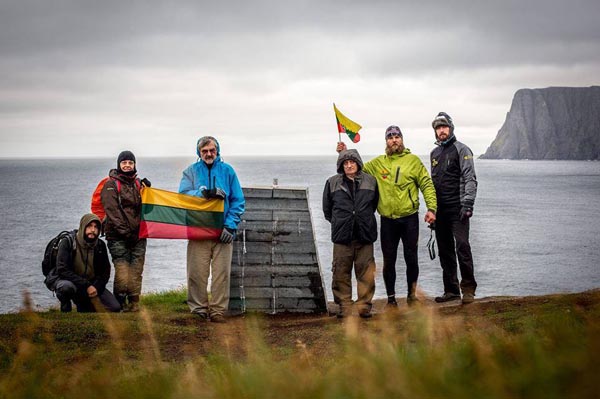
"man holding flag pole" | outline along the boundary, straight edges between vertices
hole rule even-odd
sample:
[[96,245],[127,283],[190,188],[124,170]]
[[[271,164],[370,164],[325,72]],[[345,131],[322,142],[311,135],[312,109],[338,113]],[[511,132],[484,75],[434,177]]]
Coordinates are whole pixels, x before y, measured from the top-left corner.
[[[377,182],[374,177],[362,171],[363,162],[357,150],[353,149],[340,152],[337,163],[337,174],[326,180],[322,202],[325,219],[331,223],[331,239],[333,243],[332,282],[332,290],[335,303],[339,305],[338,318],[343,318],[352,314],[353,308],[357,308],[360,318],[371,318],[372,299],[375,289],[375,265],[373,245],[377,238],[377,225],[375,214],[378,202]],[[355,143],[361,139],[357,131],[362,127],[353,122],[340,113],[334,105],[339,136],[345,131]],[[357,283],[357,301],[352,301],[352,274],[353,268]]]
[[[407,302],[410,306],[418,301],[416,294],[419,270],[418,261],[418,243],[419,231],[418,220],[419,202],[418,193],[422,192],[427,208],[424,220],[429,224],[435,222],[437,206],[436,195],[432,180],[421,160],[404,146],[402,131],[398,126],[392,125],[385,130],[386,149],[384,154],[364,163],[363,171],[377,179],[379,198],[377,209],[381,217],[380,238],[384,261],[383,270],[383,277],[388,298],[388,307],[397,308],[397,302],[395,296],[396,262],[399,243],[402,239],[404,259],[406,264],[407,294]],[[334,105],[340,138],[336,149],[337,153],[347,150],[346,144],[341,141],[341,132],[346,132],[354,143],[360,140],[357,130],[362,127],[342,115]]]

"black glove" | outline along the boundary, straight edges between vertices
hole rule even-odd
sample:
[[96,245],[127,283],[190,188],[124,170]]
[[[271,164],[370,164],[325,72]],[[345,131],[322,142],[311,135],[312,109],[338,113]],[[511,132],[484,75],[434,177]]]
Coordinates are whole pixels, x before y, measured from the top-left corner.
[[142,184],[147,187],[151,187],[151,183],[147,178],[143,178],[141,181]]
[[214,193],[214,198],[218,198],[224,200],[226,196],[225,192],[221,189],[220,188],[216,188],[215,195]]
[[225,193],[222,189],[218,188],[214,188],[210,189],[203,189],[202,192],[203,197],[207,199],[215,199],[215,198],[223,200],[225,199]]
[[220,236],[220,241],[223,243],[228,244],[233,242],[235,230],[231,229],[227,227],[224,227]]
[[465,206],[461,207],[459,216],[460,220],[464,222],[465,221],[472,217],[473,212],[473,208],[468,206]]

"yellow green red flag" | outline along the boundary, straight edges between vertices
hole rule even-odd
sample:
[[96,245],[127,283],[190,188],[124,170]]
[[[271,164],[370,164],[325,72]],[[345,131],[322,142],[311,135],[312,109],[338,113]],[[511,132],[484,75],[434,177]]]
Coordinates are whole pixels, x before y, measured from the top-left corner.
[[205,240],[216,239],[221,235],[224,219],[224,201],[219,199],[208,199],[176,193],[149,187],[145,187],[142,191],[142,207],[139,238],[187,239],[194,240]]
[[334,103],[333,105],[339,134],[344,133],[348,135],[352,142],[356,143],[360,141],[360,136],[358,132],[362,127],[362,126],[343,115],[337,108]]

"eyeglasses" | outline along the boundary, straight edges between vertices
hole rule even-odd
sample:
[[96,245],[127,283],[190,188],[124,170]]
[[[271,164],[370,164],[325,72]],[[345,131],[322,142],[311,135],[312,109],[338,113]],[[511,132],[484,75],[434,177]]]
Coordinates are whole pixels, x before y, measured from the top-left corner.
[[214,148],[212,149],[203,149],[200,151],[202,155],[203,154],[207,154],[211,153],[216,154],[217,150]]

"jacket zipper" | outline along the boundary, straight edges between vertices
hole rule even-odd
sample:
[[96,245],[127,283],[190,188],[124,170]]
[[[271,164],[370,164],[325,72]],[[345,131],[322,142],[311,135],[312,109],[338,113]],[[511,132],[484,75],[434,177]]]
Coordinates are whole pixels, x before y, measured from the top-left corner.
[[87,279],[87,273],[89,257],[89,248],[86,248],[86,258],[84,264],[85,262],[84,277],[85,275]]
[[412,204],[413,209],[415,209],[415,202],[413,200],[411,195],[410,188],[407,189],[409,198]]

